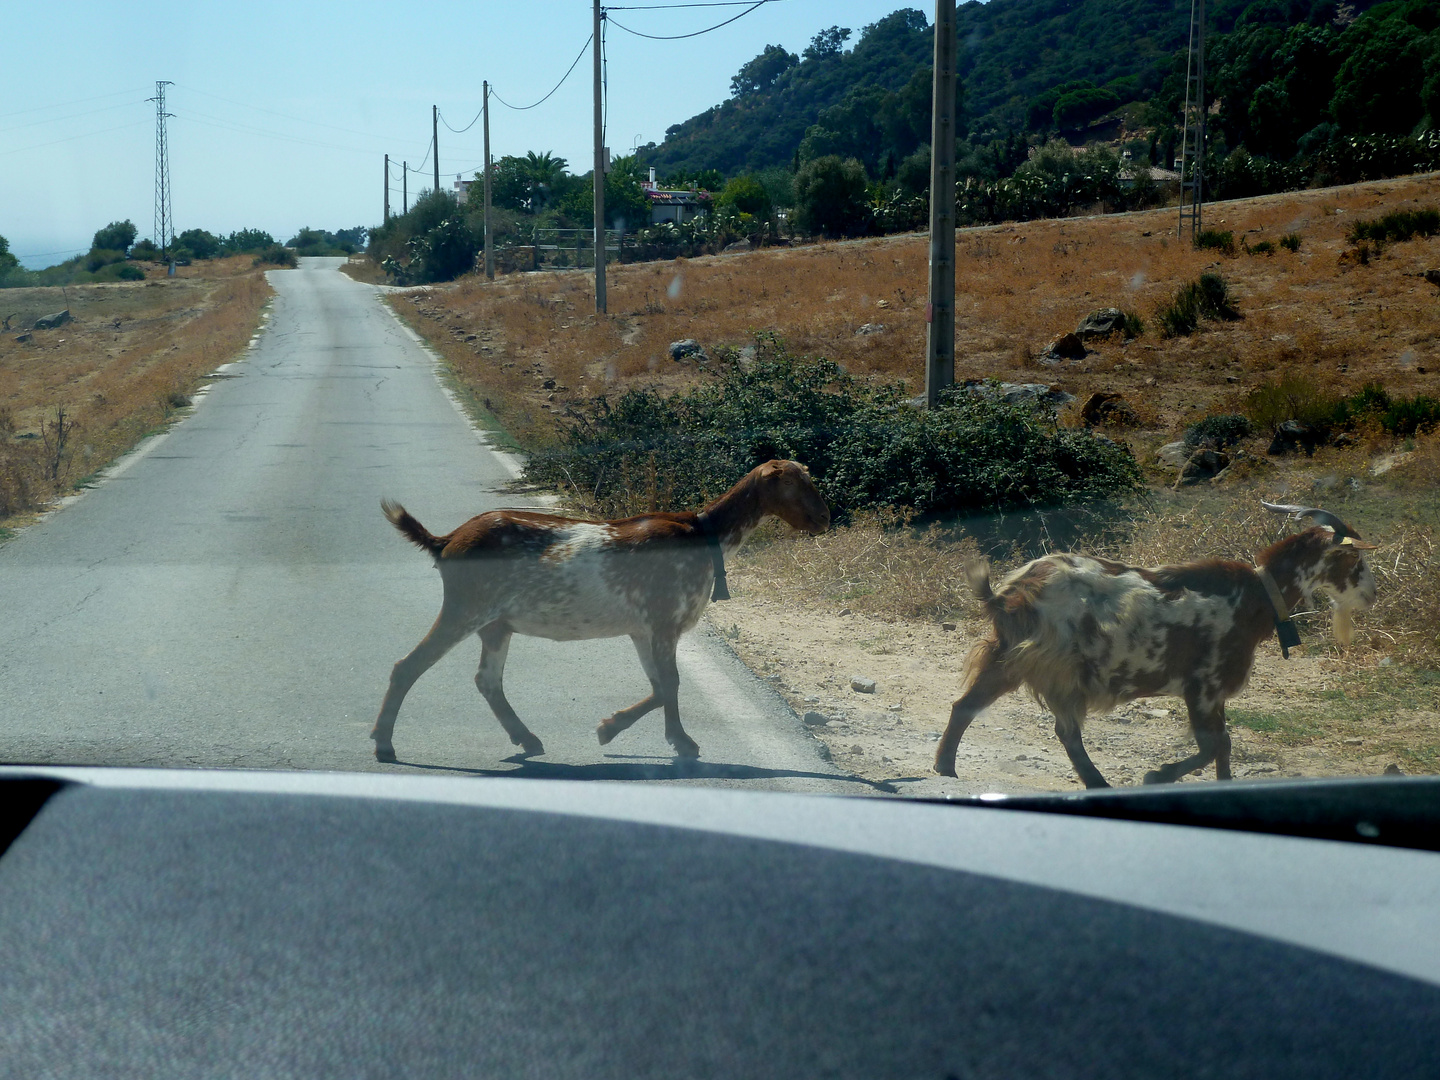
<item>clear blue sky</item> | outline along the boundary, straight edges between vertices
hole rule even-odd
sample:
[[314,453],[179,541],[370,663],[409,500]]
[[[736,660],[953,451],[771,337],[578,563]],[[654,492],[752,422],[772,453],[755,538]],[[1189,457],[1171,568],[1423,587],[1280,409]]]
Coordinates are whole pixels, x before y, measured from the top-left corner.
[[[173,206],[178,230],[197,227],[220,233],[248,227],[265,229],[284,242],[301,226],[335,229],[380,221],[384,154],[419,165],[429,148],[431,103],[457,129],[469,123],[480,107],[482,78],[514,106],[532,103],[556,85],[591,33],[591,5],[584,0],[481,0],[417,3],[323,2],[153,2],[142,5],[54,1],[6,5],[5,57],[0,66],[0,232],[28,267],[47,266],[88,247],[93,231],[113,220],[131,219],[144,237],[153,233],[155,130],[154,80],[167,79]],[[615,155],[662,136],[665,128],[727,98],[731,75],[770,43],[799,53],[818,30],[836,23],[856,30],[905,5],[901,0],[777,0],[712,33],[682,41],[647,41],[613,27],[608,31],[609,143]],[[544,105],[523,113],[492,105],[492,154],[549,150],[569,159],[575,172],[588,172],[591,150],[591,59],[587,52],[567,82]],[[666,0],[626,0],[615,5],[614,19],[647,34],[680,34],[706,28],[745,9],[737,7],[620,11]],[[480,126],[455,135],[441,125],[441,186],[474,173],[482,159]],[[411,191],[431,186],[428,162],[424,176],[411,175]],[[933,19],[933,4],[917,5]]]

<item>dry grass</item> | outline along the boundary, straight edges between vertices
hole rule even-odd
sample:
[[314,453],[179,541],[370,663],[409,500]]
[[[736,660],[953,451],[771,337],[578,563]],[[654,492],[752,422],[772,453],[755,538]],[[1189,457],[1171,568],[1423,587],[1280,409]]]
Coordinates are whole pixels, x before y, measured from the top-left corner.
[[37,315],[69,306],[75,321],[55,330],[33,332],[31,342],[19,343],[12,332],[0,341],[0,523],[34,511],[105,466],[185,406],[199,379],[242,349],[257,325],[261,308],[272,293],[260,270],[251,270],[249,256],[184,267],[176,278],[153,277],[150,281],[59,288],[7,290],[0,294],[0,304],[19,315],[11,324],[29,326]]
[[[1440,177],[1427,176],[1214,204],[1208,222],[1256,242],[1297,231],[1303,238],[1300,253],[1226,257],[1176,241],[1174,211],[1005,225],[965,231],[957,241],[957,377],[1050,382],[1082,397],[1094,390],[1119,390],[1135,404],[1145,427],[1130,438],[1143,446],[1166,439],[1205,412],[1236,407],[1249,387],[1282,371],[1299,371],[1320,386],[1348,392],[1377,377],[1398,394],[1435,393],[1440,382],[1440,305],[1420,271],[1440,263],[1440,237],[1393,245],[1366,267],[1342,261],[1349,224],[1357,217],[1440,203]],[[591,280],[580,272],[509,275],[490,283],[474,275],[396,302],[444,352],[462,379],[490,398],[516,437],[542,439],[564,402],[637,384],[680,387],[694,380],[695,368],[669,360],[668,343],[693,336],[709,349],[746,343],[756,329],[776,329],[796,353],[823,354],[858,374],[921,381],[924,348],[927,250],[924,236],[904,236],[610,268],[608,316],[594,316]],[[1207,268],[1222,272],[1245,318],[1235,323],[1207,323],[1193,336],[1161,341],[1154,311]],[[1136,310],[1148,331],[1135,341],[1102,343],[1084,361],[1056,368],[1036,359],[1047,342],[1102,305]],[[885,325],[882,333],[856,334],[865,323]]]

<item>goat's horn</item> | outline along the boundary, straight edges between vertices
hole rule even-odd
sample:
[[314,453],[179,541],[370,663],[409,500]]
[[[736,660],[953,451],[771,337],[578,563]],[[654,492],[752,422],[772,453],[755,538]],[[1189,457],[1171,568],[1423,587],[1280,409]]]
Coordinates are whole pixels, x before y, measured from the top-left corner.
[[1290,504],[1273,504],[1261,500],[1261,505],[1271,512],[1295,515],[1302,518],[1310,518],[1318,525],[1331,527],[1337,538],[1349,536],[1358,539],[1358,535],[1343,520],[1333,513],[1318,507],[1307,507]]

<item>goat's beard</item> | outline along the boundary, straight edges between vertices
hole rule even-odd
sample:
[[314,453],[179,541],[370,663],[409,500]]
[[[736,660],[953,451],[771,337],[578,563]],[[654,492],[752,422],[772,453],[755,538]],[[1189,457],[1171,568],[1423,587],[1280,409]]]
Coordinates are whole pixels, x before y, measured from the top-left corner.
[[1340,645],[1349,647],[1353,638],[1353,631],[1352,610],[1348,607],[1338,607],[1334,609],[1332,624],[1332,632],[1335,639]]

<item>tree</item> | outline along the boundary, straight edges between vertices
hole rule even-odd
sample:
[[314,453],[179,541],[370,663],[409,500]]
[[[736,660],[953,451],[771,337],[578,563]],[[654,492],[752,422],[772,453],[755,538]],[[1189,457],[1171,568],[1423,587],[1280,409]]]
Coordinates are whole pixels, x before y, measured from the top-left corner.
[[0,274],[6,273],[14,269],[18,266],[18,259],[9,250],[9,242],[4,236],[0,236]]
[[833,26],[816,34],[807,48],[801,53],[806,61],[819,61],[838,56],[852,32],[850,28]]
[[632,232],[651,224],[651,201],[640,185],[640,164],[635,156],[622,156],[612,160],[611,168],[605,178],[605,207],[607,223],[611,228],[621,228]]
[[732,95],[738,96],[767,89],[783,74],[798,63],[798,58],[779,45],[767,45],[761,54],[745,64],[731,80]]
[[771,208],[770,197],[765,187],[757,177],[748,174],[730,180],[717,200],[719,206],[732,206],[740,212],[767,219]]
[[262,229],[248,229],[233,231],[222,241],[221,247],[224,254],[246,254],[264,251],[276,243],[272,235]]
[[831,237],[858,235],[868,231],[870,221],[867,200],[867,179],[864,168],[856,158],[843,159],[836,155],[826,155],[803,164],[795,176],[796,223],[801,230],[809,234],[820,233]]
[[1341,65],[1335,77],[1335,91],[1330,110],[1344,132],[1359,134],[1407,134],[1423,116],[1422,92],[1427,58],[1432,49],[1425,36],[1413,26],[1394,18],[1383,21],[1369,18],[1358,21],[1342,38],[1342,47],[1352,42],[1356,45]]
[[193,258],[204,260],[209,259],[220,253],[220,239],[207,231],[200,229],[189,229],[175,237],[175,247],[177,251],[181,249],[188,251]]
[[91,246],[96,249],[126,252],[135,241],[137,233],[136,226],[128,220],[121,222],[113,222],[96,232]]

